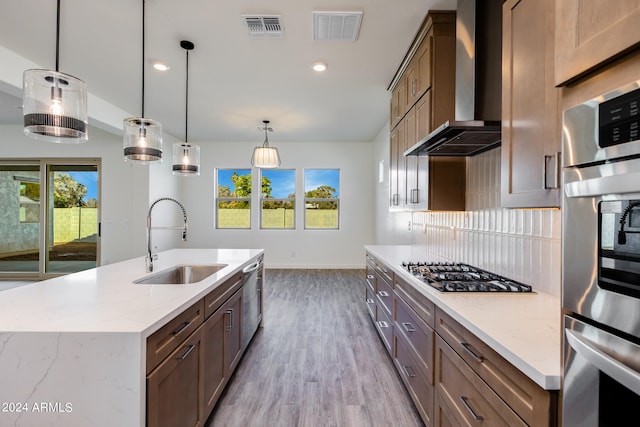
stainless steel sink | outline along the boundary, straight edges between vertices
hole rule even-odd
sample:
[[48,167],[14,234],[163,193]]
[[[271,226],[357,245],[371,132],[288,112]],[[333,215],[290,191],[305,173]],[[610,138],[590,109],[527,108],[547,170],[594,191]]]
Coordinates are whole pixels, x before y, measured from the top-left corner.
[[211,264],[209,265],[179,265],[163,270],[151,275],[134,281],[135,284],[161,284],[180,285],[198,282],[217,272],[218,271],[227,266],[227,264]]

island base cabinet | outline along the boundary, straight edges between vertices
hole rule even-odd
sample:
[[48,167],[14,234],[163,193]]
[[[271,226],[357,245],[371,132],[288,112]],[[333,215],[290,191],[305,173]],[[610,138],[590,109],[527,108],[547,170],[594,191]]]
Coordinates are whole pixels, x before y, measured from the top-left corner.
[[147,427],[195,427],[204,425],[203,408],[203,383],[200,379],[203,363],[202,326],[191,335],[147,377]]
[[[526,426],[527,424],[513,412],[509,406],[474,372],[467,365],[453,349],[446,344],[444,340],[438,336],[436,340],[436,410],[435,425],[484,426],[503,426],[507,427]],[[445,420],[441,420],[442,415],[447,413]]]
[[214,314],[209,317],[203,326],[204,342],[204,369],[205,411],[204,415],[208,417],[229,380],[232,373],[239,360],[242,353],[241,342],[242,344],[241,325],[242,290],[239,290],[224,303]]

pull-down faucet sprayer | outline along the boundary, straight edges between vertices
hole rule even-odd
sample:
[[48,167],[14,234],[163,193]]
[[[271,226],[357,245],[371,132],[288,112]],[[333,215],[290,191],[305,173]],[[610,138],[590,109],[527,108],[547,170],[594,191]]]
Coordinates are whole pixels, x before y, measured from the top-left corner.
[[[187,215],[184,206],[178,201],[172,198],[166,197],[155,200],[150,206],[147,215],[147,235],[148,239],[147,244],[147,255],[145,258],[147,272],[153,272],[153,261],[157,258],[157,254],[152,254],[151,231],[153,229],[173,230],[182,229],[182,240],[187,241]],[[152,227],[151,216],[154,206],[159,202],[164,200],[171,201],[177,204],[182,210],[184,222],[182,227],[178,226],[172,227]]]

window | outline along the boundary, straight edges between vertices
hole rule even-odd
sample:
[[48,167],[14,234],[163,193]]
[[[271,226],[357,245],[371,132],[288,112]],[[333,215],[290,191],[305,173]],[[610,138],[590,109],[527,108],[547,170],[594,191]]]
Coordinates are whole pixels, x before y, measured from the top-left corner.
[[295,229],[295,170],[281,169],[263,169],[261,173],[261,229]]
[[0,217],[0,234],[5,238],[0,240],[0,276],[10,276],[16,273],[29,273],[28,277],[46,278],[50,276],[85,270],[98,266],[99,180],[99,159],[34,160],[17,161],[0,160],[0,204],[5,210],[5,215]]
[[223,229],[249,229],[251,226],[251,180],[252,178],[250,169],[217,169],[217,183],[216,228]]
[[305,229],[338,229],[339,221],[339,189],[340,173],[339,169],[305,169],[304,174],[305,206]]

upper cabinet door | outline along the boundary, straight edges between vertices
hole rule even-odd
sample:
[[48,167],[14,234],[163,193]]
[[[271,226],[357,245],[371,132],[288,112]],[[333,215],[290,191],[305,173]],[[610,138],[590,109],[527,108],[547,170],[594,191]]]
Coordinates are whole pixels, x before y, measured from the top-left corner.
[[555,5],[556,11],[556,51],[555,84],[559,86],[564,85],[582,76],[597,67],[617,57],[640,44],[640,0],[616,0],[612,1],[594,0],[557,0]]
[[560,165],[561,135],[559,125],[560,103],[559,90],[553,85],[554,43],[553,33],[555,22],[553,18],[554,0],[507,0],[503,6],[503,58],[501,182],[501,203],[503,207],[527,208],[560,207]]

